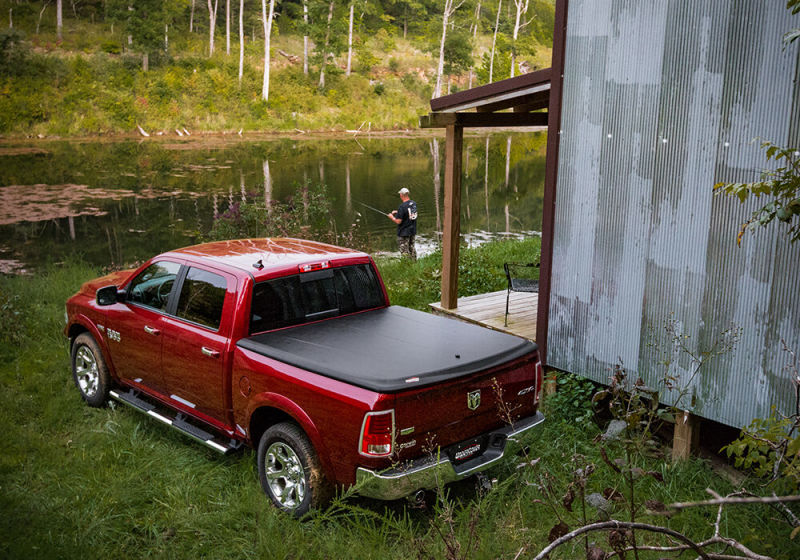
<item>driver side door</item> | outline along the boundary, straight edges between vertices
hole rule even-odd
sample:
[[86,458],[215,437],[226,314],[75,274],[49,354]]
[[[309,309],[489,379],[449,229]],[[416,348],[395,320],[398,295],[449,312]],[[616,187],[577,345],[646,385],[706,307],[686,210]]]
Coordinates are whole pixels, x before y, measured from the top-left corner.
[[106,328],[106,335],[111,356],[117,375],[129,382],[144,389],[163,394],[165,390],[162,373],[162,357],[163,337],[167,316],[167,307],[179,273],[183,263],[167,260],[161,260],[152,263],[138,274],[125,288],[127,298],[123,304],[112,306],[109,310]]

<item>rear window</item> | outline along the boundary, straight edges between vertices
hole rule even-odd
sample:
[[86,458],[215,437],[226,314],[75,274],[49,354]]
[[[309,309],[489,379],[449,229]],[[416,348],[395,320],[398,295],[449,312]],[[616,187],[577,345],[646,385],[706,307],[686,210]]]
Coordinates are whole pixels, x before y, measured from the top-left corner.
[[316,271],[262,282],[254,285],[251,309],[250,334],[384,306],[385,302],[378,279],[370,265],[364,264]]

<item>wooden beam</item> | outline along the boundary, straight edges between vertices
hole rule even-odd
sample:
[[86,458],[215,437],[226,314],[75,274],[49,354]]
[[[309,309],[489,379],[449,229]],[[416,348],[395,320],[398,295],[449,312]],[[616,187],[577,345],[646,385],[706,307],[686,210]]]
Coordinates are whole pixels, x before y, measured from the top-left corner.
[[673,439],[672,454],[673,463],[691,458],[692,451],[698,447],[701,419],[687,411],[676,414]]
[[441,306],[446,309],[453,309],[457,308],[458,290],[458,266],[460,234],[461,178],[462,168],[463,127],[452,124],[446,127],[444,199],[444,229],[442,243],[442,260]]
[[548,113],[474,113],[432,113],[420,117],[419,124],[420,128],[446,128],[450,126],[456,126],[464,128],[501,127],[506,128],[515,127],[548,126]]
[[547,366],[548,333],[553,259],[555,208],[559,156],[560,126],[562,107],[563,83],[568,4],[568,0],[556,0],[552,58],[552,77],[548,113],[549,117],[545,169],[545,182],[544,186],[540,267],[539,299],[536,341],[539,347],[539,356],[543,364]]

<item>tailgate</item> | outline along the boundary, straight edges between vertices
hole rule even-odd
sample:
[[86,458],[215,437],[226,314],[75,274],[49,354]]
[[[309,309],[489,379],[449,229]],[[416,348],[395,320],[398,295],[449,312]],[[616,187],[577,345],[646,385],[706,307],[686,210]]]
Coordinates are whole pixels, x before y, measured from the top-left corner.
[[395,398],[396,445],[401,460],[411,459],[427,454],[441,452],[455,465],[483,452],[490,444],[496,446],[506,442],[489,441],[482,435],[489,431],[534,415],[538,405],[538,396],[542,381],[542,370],[536,351],[498,367],[450,382],[397,394]]

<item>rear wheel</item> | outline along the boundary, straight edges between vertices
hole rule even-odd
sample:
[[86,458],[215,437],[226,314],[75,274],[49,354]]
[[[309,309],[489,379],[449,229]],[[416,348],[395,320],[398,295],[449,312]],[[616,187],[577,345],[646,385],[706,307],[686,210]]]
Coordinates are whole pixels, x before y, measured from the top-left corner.
[[76,337],[72,347],[71,356],[73,379],[82,397],[89,406],[99,407],[105,404],[110,388],[110,377],[108,369],[99,346],[90,333],[86,332]]
[[276,507],[299,518],[313,508],[324,506],[330,498],[332,488],[323,475],[316,452],[304,432],[295,423],[285,422],[274,425],[264,432],[259,443],[257,457],[260,482],[264,491]]

